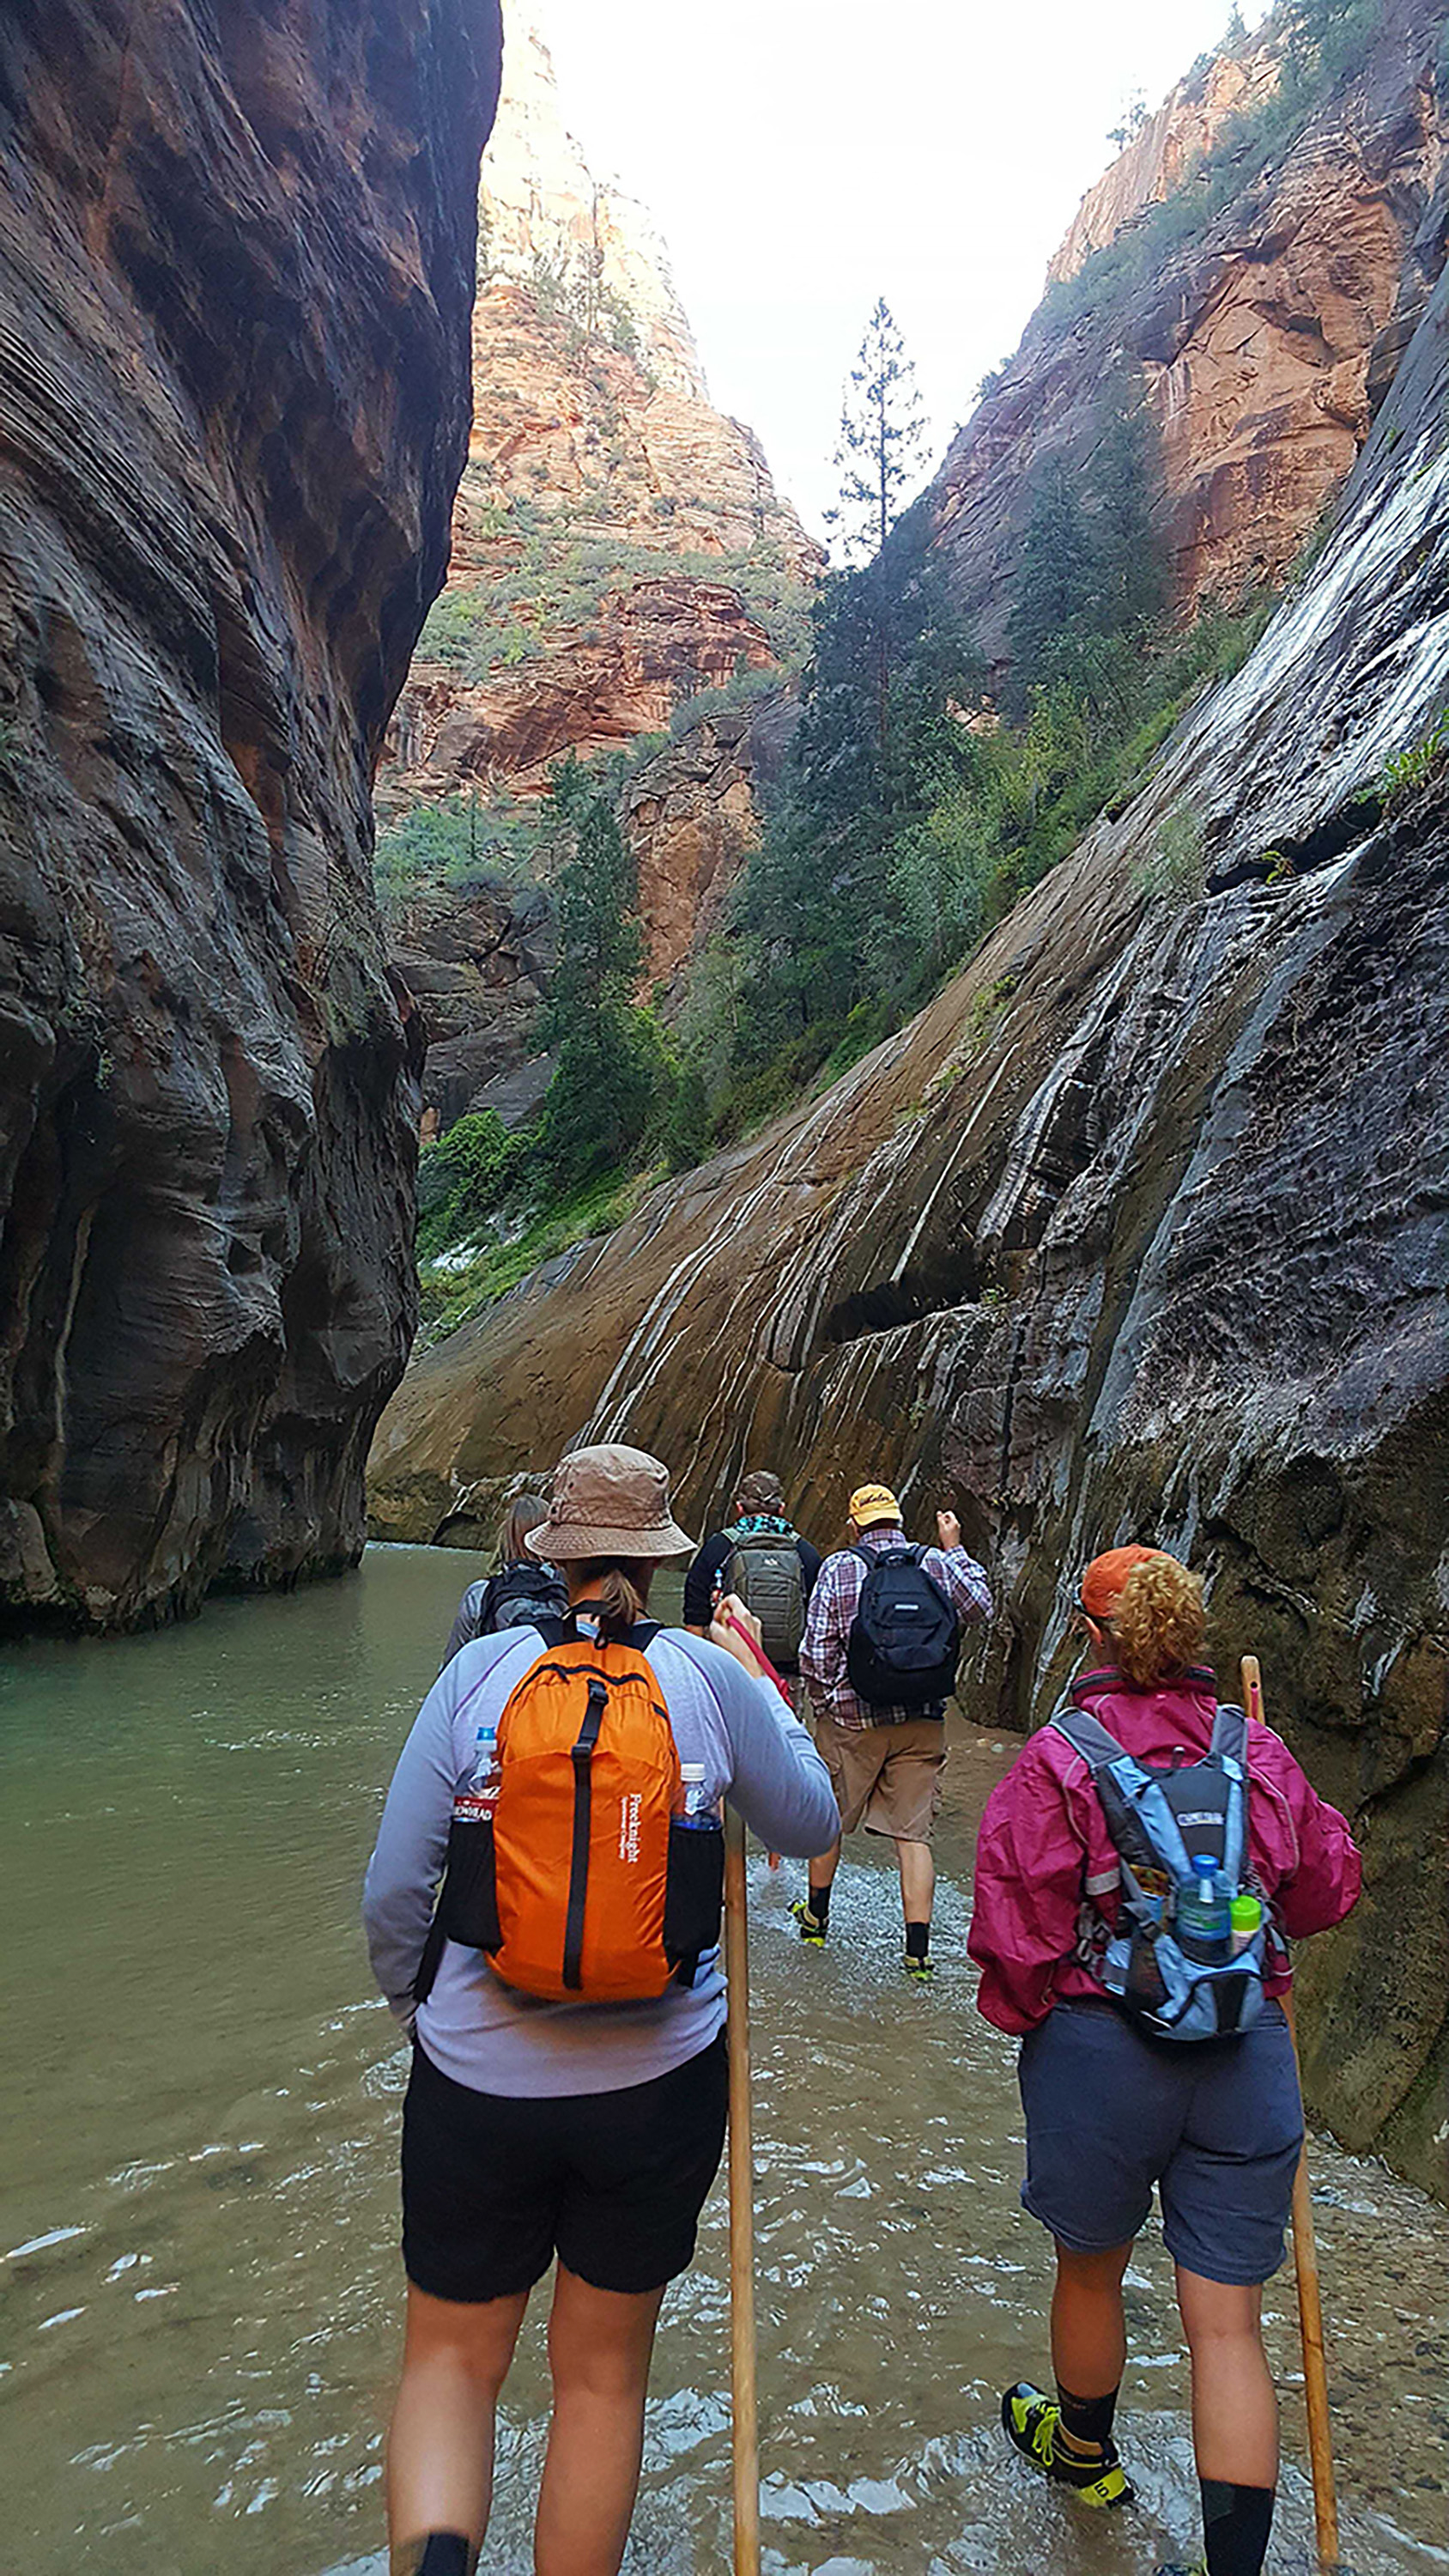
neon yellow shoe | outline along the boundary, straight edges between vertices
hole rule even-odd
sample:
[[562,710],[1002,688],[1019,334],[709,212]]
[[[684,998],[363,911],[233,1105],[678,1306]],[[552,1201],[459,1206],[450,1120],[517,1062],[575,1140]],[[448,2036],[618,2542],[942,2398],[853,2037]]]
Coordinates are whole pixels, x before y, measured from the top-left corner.
[[1060,2406],[1028,2383],[1017,2383],[1002,2398],[1001,2421],[1010,2441],[1023,2457],[1043,2474],[1070,2489],[1080,2502],[1096,2508],[1114,2507],[1134,2501],[1135,2491],[1121,2468],[1116,2446],[1108,2440],[1098,2461],[1074,2458],[1057,2440]]
[[796,1900],[790,1907],[790,1912],[798,1927],[801,1940],[812,1946],[824,1946],[827,1933],[827,1924],[818,1919],[811,1911],[806,1900]]

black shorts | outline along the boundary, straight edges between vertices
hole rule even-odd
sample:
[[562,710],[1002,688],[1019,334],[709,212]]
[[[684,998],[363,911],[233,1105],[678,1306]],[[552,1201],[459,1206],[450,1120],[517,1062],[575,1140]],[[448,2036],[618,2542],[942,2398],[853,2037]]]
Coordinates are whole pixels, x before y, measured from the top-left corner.
[[728,2081],[724,2033],[710,2046],[668,2073],[642,2085],[587,2095],[516,2099],[477,2092],[440,2072],[416,2043],[404,2111],[402,2150],[403,2252],[409,2282],[435,2298],[480,2303],[527,2290],[543,2275],[553,2256],[592,2287],[635,2295],[659,2288],[688,2267],[694,2253],[699,2213],[718,2169],[726,2128]]

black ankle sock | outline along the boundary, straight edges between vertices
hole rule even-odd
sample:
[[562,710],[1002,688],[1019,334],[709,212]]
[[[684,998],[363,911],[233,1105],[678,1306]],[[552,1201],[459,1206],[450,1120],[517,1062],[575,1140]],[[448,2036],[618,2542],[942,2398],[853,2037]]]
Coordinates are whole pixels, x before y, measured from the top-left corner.
[[806,1900],[808,1909],[817,1922],[823,1927],[828,1923],[831,1889],[827,1887],[823,1889],[809,1889]]
[[1075,2442],[1104,2449],[1111,2436],[1118,2396],[1117,2389],[1099,2398],[1083,2399],[1072,2394],[1057,2381],[1057,2393],[1063,2431]]
[[1200,2480],[1208,2576],[1260,2576],[1267,2550],[1275,2502],[1275,2490],[1211,2480]]
[[907,1958],[925,1959],[929,1953],[930,1921],[924,1923],[907,1921],[905,1925],[905,1949]]
[[417,2576],[472,2576],[477,2563],[477,2557],[472,2544],[466,2536],[453,2532],[434,2532],[429,2534],[416,2561]]

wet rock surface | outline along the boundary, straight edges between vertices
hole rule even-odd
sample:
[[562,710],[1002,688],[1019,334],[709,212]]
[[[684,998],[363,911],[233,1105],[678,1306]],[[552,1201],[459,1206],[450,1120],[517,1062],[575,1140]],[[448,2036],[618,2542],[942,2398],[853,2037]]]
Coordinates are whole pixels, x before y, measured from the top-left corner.
[[1385,803],[1384,764],[1424,741],[1445,700],[1449,552],[1449,287],[1440,282],[1351,485],[1338,532],[1245,666],[1184,721],[1134,806],[1095,828],[917,1020],[813,1103],[648,1199],[618,1235],[571,1251],[415,1365],[381,1424],[372,1462],[374,1526],[385,1536],[428,1538],[454,1515],[487,1516],[510,1477],[581,1437],[631,1439],[671,1460],[687,1528],[712,1520],[746,1459],[779,1467],[801,1525],[825,1541],[861,1472],[887,1475],[918,1522],[947,1490],[994,1569],[1000,1610],[968,1682],[968,1708],[1014,1726],[1044,1716],[1069,1665],[1073,1576],[1097,1546],[1144,1536],[1187,1551],[1211,1576],[1214,1638],[1226,1685],[1246,1649],[1262,1656],[1270,1714],[1362,1834],[1368,1894],[1354,1919],[1307,1954],[1306,2059],[1311,2096],[1351,2147],[1375,2144],[1439,2192],[1449,1918],[1446,1908],[1446,1194],[1449,1024],[1444,888],[1449,802],[1442,763]]
[[446,567],[449,507],[466,451],[477,161],[497,93],[497,7],[275,4],[262,11],[121,11],[102,0],[10,8],[0,31],[0,376],[0,1210],[0,1596],[9,1606],[125,1626],[193,1606],[212,1581],[275,1581],[354,1558],[363,1538],[362,1467],[370,1425],[402,1367],[415,1309],[408,1255],[420,1024],[387,965],[370,887],[372,770],[421,619]]

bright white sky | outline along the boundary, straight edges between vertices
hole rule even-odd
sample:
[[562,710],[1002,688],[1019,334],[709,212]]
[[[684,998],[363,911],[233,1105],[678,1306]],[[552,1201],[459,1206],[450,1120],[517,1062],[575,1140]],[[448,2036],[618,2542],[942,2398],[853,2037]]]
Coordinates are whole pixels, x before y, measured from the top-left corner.
[[[1084,191],[1113,157],[1106,135],[1139,88],[1151,106],[1224,31],[1231,0],[890,0],[612,0],[533,0],[539,25],[554,55],[565,115],[595,169],[647,203],[664,234],[717,404],[759,431],[778,483],[814,528],[831,498],[841,388],[877,294],[885,294],[915,358],[937,462],[955,426],[971,412],[977,381],[1013,349],[1042,289],[1045,267]],[[1249,25],[1264,15],[1264,0],[1245,0]]]

